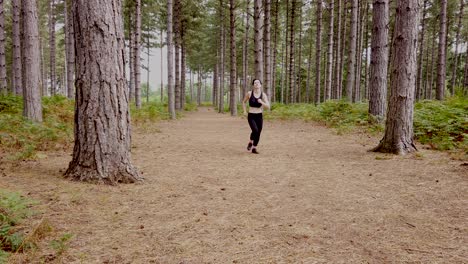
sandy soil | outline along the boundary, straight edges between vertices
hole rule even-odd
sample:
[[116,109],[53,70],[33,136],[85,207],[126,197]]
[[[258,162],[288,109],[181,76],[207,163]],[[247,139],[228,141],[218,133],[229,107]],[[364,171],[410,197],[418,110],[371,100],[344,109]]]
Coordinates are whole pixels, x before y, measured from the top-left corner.
[[[40,213],[34,217],[35,224],[46,218],[55,229],[40,243],[38,251],[10,259],[11,262],[36,263],[45,262],[68,263],[468,263],[468,169],[458,161],[450,160],[446,154],[421,148],[419,153],[402,157],[368,152],[379,140],[364,134],[338,136],[331,130],[316,124],[296,121],[266,121],[259,147],[260,155],[251,154],[245,149],[250,131],[246,119],[217,114],[211,108],[203,108],[177,121],[157,123],[134,131],[132,158],[145,177],[144,184],[109,186],[71,182],[61,177],[71,158],[70,153],[47,153],[38,161],[22,163],[16,166],[3,162],[3,173],[0,177],[0,187],[21,192],[40,203],[37,207]],[[66,233],[74,234],[61,256],[48,243]]]

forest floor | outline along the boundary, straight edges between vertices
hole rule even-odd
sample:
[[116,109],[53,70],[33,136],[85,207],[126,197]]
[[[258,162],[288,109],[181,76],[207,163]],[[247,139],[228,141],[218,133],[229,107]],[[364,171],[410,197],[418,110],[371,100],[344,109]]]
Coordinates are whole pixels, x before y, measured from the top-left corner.
[[[40,242],[38,250],[9,259],[13,263],[36,263],[45,262],[68,263],[468,263],[468,168],[463,162],[450,159],[448,155],[419,146],[419,153],[400,156],[368,152],[381,139],[362,133],[338,135],[332,130],[317,124],[298,121],[265,121],[257,156],[246,151],[250,130],[245,118],[216,114],[212,108],[202,108],[176,121],[163,121],[134,129],[132,159],[145,178],[144,183],[113,186],[86,184],[65,180],[62,175],[71,159],[71,152],[42,152],[39,160],[12,164],[3,162],[0,174],[0,188],[18,191],[39,202],[39,213],[32,217],[36,224],[46,219],[55,230]],[[50,240],[59,238],[65,234],[74,236],[68,241],[63,241],[61,250],[50,247]]]

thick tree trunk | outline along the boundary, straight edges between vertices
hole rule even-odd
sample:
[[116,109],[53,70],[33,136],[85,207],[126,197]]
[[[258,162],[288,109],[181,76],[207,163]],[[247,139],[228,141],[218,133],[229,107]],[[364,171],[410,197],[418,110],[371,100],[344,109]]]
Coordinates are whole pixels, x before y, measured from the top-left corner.
[[431,61],[430,76],[430,80],[427,93],[428,96],[427,99],[432,99],[433,97],[434,78],[434,70],[435,62],[434,64],[435,56],[435,41],[436,39],[433,35],[431,49],[432,50],[431,57]]
[[161,76],[160,93],[160,102],[162,103],[164,100],[164,90],[163,75],[164,77],[163,68],[164,70],[163,63],[163,32],[161,28],[160,35],[160,45],[161,63]]
[[134,72],[135,64],[134,48],[135,36],[135,27],[131,26],[133,25],[133,16],[134,15],[130,14],[130,22],[129,43],[129,75],[130,73],[129,80],[129,101],[132,102],[135,100],[135,70]]
[[423,63],[424,49],[425,23],[427,11],[426,8],[428,0],[424,0],[423,10],[423,14],[421,22],[421,33],[419,41],[420,46],[419,49],[418,67],[417,78],[416,88],[415,99],[418,100],[421,98],[422,84]]
[[167,0],[167,38],[166,43],[168,51],[167,55],[168,65],[167,63],[168,71],[168,111],[171,117],[174,121],[176,118],[175,105],[174,82],[174,70],[173,66],[174,58],[173,54],[174,46],[172,39],[173,37],[172,31],[173,29],[173,25],[172,21],[173,17],[172,13],[173,11],[173,4],[172,0]]
[[444,98],[445,87],[446,71],[446,48],[447,26],[447,0],[440,0],[441,4],[440,24],[439,39],[438,57],[437,74],[437,79],[436,100],[443,100]]
[[134,76],[135,84],[135,101],[137,109],[141,109],[141,66],[140,53],[141,49],[140,45],[141,41],[141,0],[135,0],[135,34],[134,57],[134,70],[135,78]]
[[338,77],[337,75],[338,83],[338,92],[337,99],[342,99],[343,93],[343,75],[344,69],[345,55],[346,45],[347,35],[348,31],[346,25],[347,25],[347,21],[348,13],[346,3],[349,1],[345,1],[344,3],[343,10],[344,14],[342,26],[342,33],[343,35],[341,39],[342,39],[340,55],[341,59],[340,60],[340,65],[338,70],[340,71]]
[[333,55],[333,46],[334,14],[334,1],[336,0],[329,0],[330,19],[328,33],[328,50],[327,57],[328,55],[327,66],[326,83],[325,87],[324,98],[325,101],[331,99],[332,83],[332,77]]
[[180,104],[181,110],[183,110],[185,106],[186,101],[185,98],[186,94],[185,90],[186,86],[186,77],[185,73],[186,69],[186,48],[185,43],[183,38],[183,34],[182,33],[181,50],[181,79],[180,84],[181,82],[180,93]]
[[289,35],[290,33],[289,52],[289,76],[288,80],[289,96],[289,102],[292,103],[294,102],[293,93],[294,95],[293,87],[295,79],[294,77],[295,53],[295,37],[294,39],[295,33],[295,17],[296,1],[298,0],[292,0],[291,9],[291,14],[289,28],[290,26]]
[[[221,23],[220,40],[220,52],[221,68],[220,79],[219,100],[219,107],[218,112],[220,113],[224,113],[224,95],[225,73],[225,49],[226,45],[225,27],[224,22]],[[224,21],[224,7],[223,0],[220,0],[220,21]]]
[[366,25],[364,42],[365,54],[364,59],[365,57],[364,68],[365,71],[364,76],[364,97],[367,101],[369,99],[368,80],[369,82],[368,73],[369,68],[368,64],[368,60],[369,54],[368,56],[369,48],[368,38],[369,36],[369,13],[370,5],[367,1],[365,2],[366,6],[365,23]]
[[272,67],[271,73],[272,71],[271,93],[270,98],[271,96],[271,102],[275,102],[276,100],[276,79],[277,71],[276,73],[277,67],[277,55],[278,35],[278,28],[279,4],[279,0],[276,0],[275,3],[274,14],[275,18],[274,23],[274,41],[273,39],[274,44],[273,51]]
[[180,0],[175,0],[174,5],[174,33],[175,55],[175,106],[176,110],[180,110],[181,109],[180,98],[180,91],[181,87],[180,78],[180,13],[180,9],[181,3],[180,5]]
[[371,51],[369,93],[370,93],[369,100],[369,111],[370,121],[382,122],[385,114],[387,89],[387,69],[389,52],[388,54],[388,34],[389,12],[389,4],[388,0],[374,0],[373,5],[372,35],[371,40]]
[[314,101],[315,105],[320,103],[321,79],[320,81],[321,73],[321,37],[322,15],[322,0],[318,0],[317,3],[317,20],[316,41],[316,54],[315,61],[316,65],[315,72],[316,70],[315,83],[315,92]]
[[363,24],[364,17],[363,13],[365,13],[365,7],[362,6],[362,2],[360,2],[360,7],[357,9],[359,10],[358,15],[359,20],[358,21],[358,36],[357,41],[356,64],[355,85],[354,89],[353,98],[353,102],[360,102],[361,100],[361,94],[362,60],[362,52],[363,40],[364,22]]
[[236,93],[237,88],[236,77],[236,45],[235,40],[236,42],[235,19],[235,0],[230,0],[230,106],[229,104],[231,116],[237,116]]
[[51,95],[55,95],[57,91],[56,90],[56,78],[56,49],[55,44],[56,46],[55,37],[55,25],[56,21],[55,14],[55,0],[51,0],[50,2],[49,17],[49,45],[50,51],[49,55],[50,61],[49,60],[50,74],[50,79],[51,85],[50,87],[51,91]]
[[260,80],[263,84],[263,52],[262,41],[263,37],[262,30],[261,10],[262,6],[262,0],[254,0],[254,33],[255,31],[254,38],[254,43],[255,65],[255,78]]
[[[311,81],[310,80],[312,61],[312,55],[313,51],[312,47],[312,42],[313,41],[309,42],[308,59],[307,75],[306,86],[306,96],[305,101],[306,103],[310,103],[310,85]],[[312,30],[311,33],[312,35]]]
[[201,106],[201,101],[202,79],[201,72],[201,68],[199,65],[198,74],[197,82],[198,80],[197,89],[197,105],[200,106]]
[[357,38],[357,18],[358,20],[357,13],[357,8],[358,0],[352,0],[351,22],[350,37],[350,42],[349,59],[348,66],[347,70],[348,70],[346,85],[346,95],[349,101],[352,101],[353,95],[353,85],[355,81],[355,70],[356,60]]
[[338,0],[337,11],[338,9],[337,28],[336,42],[335,67],[335,77],[333,82],[334,84],[332,88],[332,99],[338,99],[339,89],[339,80],[341,73],[340,74],[341,46],[341,38],[342,30],[341,32],[342,18],[342,10],[341,3],[342,5],[342,0]]
[[460,30],[462,27],[462,22],[464,6],[464,0],[460,0],[460,7],[458,21],[458,25],[456,31],[455,49],[453,66],[452,69],[451,83],[450,88],[452,97],[455,93],[455,89],[458,66],[458,49],[460,34]]
[[242,86],[242,97],[243,95],[244,97],[247,92],[248,86],[247,76],[248,76],[247,70],[248,72],[248,58],[249,28],[249,16],[250,18],[249,12],[250,0],[247,0],[246,6],[246,10],[245,14],[246,16],[245,33],[243,43],[243,48],[242,52],[243,56],[243,62],[242,77],[243,81]]
[[417,66],[417,47],[419,15],[419,0],[400,0],[398,3],[395,26],[396,37],[393,44],[394,54],[392,61],[392,70],[391,91],[389,103],[389,108],[387,114],[385,134],[379,144],[373,151],[400,154],[417,151],[413,141],[413,118],[414,96],[416,80]]
[[75,63],[75,59],[74,36],[73,17],[71,13],[71,4],[69,1],[65,1],[65,19],[66,23],[65,27],[66,31],[66,54],[67,70],[66,74],[67,78],[67,96],[71,99],[75,98],[74,90],[74,83]]
[[12,9],[13,13],[12,18],[12,26],[13,40],[12,38],[13,46],[13,57],[12,80],[12,88],[13,92],[17,95],[23,95],[22,84],[22,75],[21,52],[21,44],[20,39],[21,37],[20,26],[21,0],[12,0]]
[[23,116],[32,121],[37,122],[42,122],[42,109],[40,93],[40,72],[39,27],[38,29],[39,22],[36,1],[28,0],[23,0],[21,4],[22,9],[21,20],[22,35],[21,48],[23,70],[22,75],[23,99],[24,105],[23,112]]
[[264,66],[264,87],[266,95],[271,95],[271,90],[272,86],[271,81],[271,40],[271,0],[264,0],[264,8],[263,6],[264,12],[263,38]]
[[0,0],[0,94],[5,94],[9,91],[7,91],[6,69],[6,63],[5,44],[5,26],[4,9],[4,5],[3,0]]
[[128,93],[126,87],[124,53],[125,46],[123,32],[123,24],[121,18],[121,4],[119,0],[75,0],[73,7],[73,11],[75,30],[75,40],[77,68],[77,90],[75,116],[75,143],[72,160],[65,174],[67,178],[74,180],[109,184],[124,183],[131,183],[142,180],[136,168],[132,165],[130,157],[131,145],[131,130],[128,100]]

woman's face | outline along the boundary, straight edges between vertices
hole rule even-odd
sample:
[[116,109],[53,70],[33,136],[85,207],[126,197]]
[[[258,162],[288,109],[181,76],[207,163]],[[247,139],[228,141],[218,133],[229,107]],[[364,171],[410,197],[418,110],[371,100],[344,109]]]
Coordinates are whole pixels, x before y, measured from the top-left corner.
[[254,83],[254,87],[256,88],[260,88],[261,86],[261,82],[259,80],[255,80]]

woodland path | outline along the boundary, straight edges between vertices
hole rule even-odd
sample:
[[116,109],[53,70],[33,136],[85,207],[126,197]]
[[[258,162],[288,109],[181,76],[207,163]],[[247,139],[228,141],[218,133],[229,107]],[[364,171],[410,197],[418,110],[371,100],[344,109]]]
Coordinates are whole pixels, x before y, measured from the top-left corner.
[[218,114],[211,108],[201,108],[177,121],[164,121],[134,130],[132,157],[134,163],[143,173],[145,183],[114,186],[95,185],[71,182],[61,177],[71,158],[71,151],[60,153],[45,153],[48,157],[32,162],[23,162],[19,166],[5,165],[5,175],[0,178],[0,187],[22,192],[40,203],[41,213],[35,216],[36,220],[47,219],[55,229],[42,243],[38,252],[29,255],[29,262],[38,262],[46,256],[52,260],[54,252],[48,244],[51,239],[65,233],[73,234],[67,251],[54,262],[73,263],[393,263],[397,262],[448,263],[467,263],[468,172],[466,168],[443,153],[422,149],[417,155],[397,156],[367,152],[380,139],[363,134],[337,135],[332,130],[316,124],[297,121],[266,121],[259,146],[260,155],[249,154],[245,149],[250,131],[246,119]]

